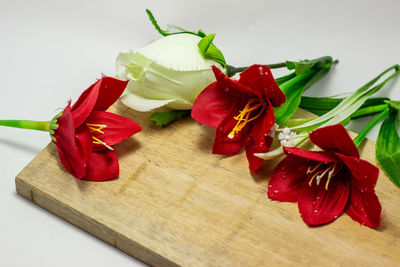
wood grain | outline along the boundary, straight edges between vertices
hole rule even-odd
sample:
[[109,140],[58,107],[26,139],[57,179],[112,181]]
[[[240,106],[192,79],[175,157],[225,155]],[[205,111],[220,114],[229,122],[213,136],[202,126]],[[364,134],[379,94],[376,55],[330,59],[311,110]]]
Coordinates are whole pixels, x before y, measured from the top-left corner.
[[[214,133],[213,129],[199,124],[189,118],[176,122],[165,128],[157,128],[147,118],[149,114],[141,114],[130,110],[118,102],[112,107],[113,111],[136,120],[143,126],[142,132],[116,146],[120,162],[120,176],[116,180],[98,183],[77,180],[64,170],[59,163],[55,146],[50,144],[16,177],[16,188],[19,194],[86,231],[148,264],[160,266],[248,266],[285,264],[328,266],[332,265],[391,266],[400,264],[400,192],[381,171],[376,190],[383,208],[382,226],[377,230],[362,226],[344,214],[333,223],[319,227],[309,228],[302,222],[296,204],[269,201],[266,193],[268,177],[276,162],[266,162],[256,174],[249,173],[244,153],[228,157],[211,154]],[[374,163],[374,142],[366,141],[361,147],[362,158]]]

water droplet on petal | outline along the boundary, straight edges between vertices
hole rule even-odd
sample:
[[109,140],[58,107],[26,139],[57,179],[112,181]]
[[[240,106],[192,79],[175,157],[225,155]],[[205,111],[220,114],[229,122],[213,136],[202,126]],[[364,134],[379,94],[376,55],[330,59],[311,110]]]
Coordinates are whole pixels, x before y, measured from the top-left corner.
[[335,215],[334,218],[337,219],[339,217]]
[[315,208],[314,213],[317,213],[319,211],[316,209]]
[[267,186],[270,188],[272,188],[272,185],[270,184]]
[[272,192],[275,194],[278,194],[279,191],[276,189]]

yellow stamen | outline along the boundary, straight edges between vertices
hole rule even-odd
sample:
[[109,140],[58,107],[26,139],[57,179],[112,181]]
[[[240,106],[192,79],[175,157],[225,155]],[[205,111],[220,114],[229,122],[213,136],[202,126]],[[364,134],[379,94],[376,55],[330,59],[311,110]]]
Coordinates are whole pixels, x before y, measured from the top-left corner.
[[313,175],[309,181],[308,183],[310,187],[311,186],[313,181],[315,177],[316,179],[316,183],[317,187],[319,185],[322,178],[328,173],[328,175],[325,186],[325,189],[328,190],[329,184],[332,178],[333,177],[338,174],[340,170],[342,165],[339,165],[339,168],[337,162],[315,173],[314,172],[320,167],[322,163],[317,164],[314,168],[311,169],[311,165],[307,170],[307,174],[313,174]]
[[95,144],[100,144],[104,146],[110,150],[115,150],[110,146],[108,145],[104,142],[94,136],[92,136],[92,139],[95,141],[91,141]]
[[312,186],[312,182],[315,177],[319,174],[323,172],[325,170],[321,170],[317,172],[316,172],[311,178],[308,184],[310,185],[308,186]]
[[319,168],[322,164],[322,162],[320,162],[320,163],[316,165],[312,170],[310,165],[308,169],[307,171],[307,175],[308,174],[312,173],[317,170],[317,168]]
[[105,133],[101,130],[107,127],[106,125],[98,124],[94,124],[86,123],[86,124],[91,132],[98,132],[102,134],[103,134]]
[[328,187],[332,177],[333,177],[340,171],[341,167],[341,165],[339,165],[339,168],[335,168],[337,167],[337,163],[336,162],[333,166],[333,167],[330,171],[328,175],[327,181],[325,185],[325,189],[328,190]]
[[320,181],[325,174],[330,170],[330,167],[328,168],[322,173],[316,177],[316,181],[317,187],[320,183]]
[[[104,134],[105,133],[101,130],[107,127],[107,125],[101,124],[96,124],[86,123],[87,126],[90,132],[96,132],[102,134]],[[96,137],[92,135],[92,139],[93,139],[92,143],[95,144],[103,145],[104,146],[110,150],[114,150],[112,147],[108,145],[103,141]]]
[[[247,123],[256,119],[261,116],[262,112],[263,112],[265,107],[264,108],[263,103],[259,102],[259,100],[255,98],[249,100],[245,107],[240,111],[238,115],[233,118],[238,121],[232,130],[228,135],[228,138],[233,139],[237,133],[241,131],[246,125]],[[251,112],[255,111],[256,110],[261,107],[262,107],[261,111],[255,116],[251,118],[250,117]]]

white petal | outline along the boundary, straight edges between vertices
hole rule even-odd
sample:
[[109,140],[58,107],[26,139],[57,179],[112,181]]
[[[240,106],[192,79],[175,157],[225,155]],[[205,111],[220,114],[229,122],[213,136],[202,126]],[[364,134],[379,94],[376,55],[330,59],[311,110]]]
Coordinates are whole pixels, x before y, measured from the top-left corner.
[[199,51],[198,44],[202,37],[190,34],[177,34],[164,37],[136,51],[138,53],[166,68],[179,71],[194,71],[210,69],[211,65],[215,65],[222,69],[220,64],[212,60],[204,59]]
[[267,160],[276,158],[284,154],[283,149],[281,146],[273,150],[266,153],[254,153],[254,156],[256,156],[263,159]]
[[133,93],[128,93],[130,94],[125,94],[119,99],[123,102],[122,103],[131,108],[142,112],[146,112],[166,105],[174,101],[175,101],[175,99],[163,100],[154,100],[146,98],[143,97]]

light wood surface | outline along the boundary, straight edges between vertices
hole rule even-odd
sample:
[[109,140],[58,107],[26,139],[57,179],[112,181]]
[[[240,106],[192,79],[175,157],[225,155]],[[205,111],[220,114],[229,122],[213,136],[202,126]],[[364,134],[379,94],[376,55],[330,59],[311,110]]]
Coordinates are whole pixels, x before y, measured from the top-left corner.
[[[147,263],[159,266],[219,266],[302,265],[325,266],[336,265],[349,266],[392,266],[400,264],[400,192],[381,171],[376,190],[383,209],[382,226],[376,231],[352,221],[345,213],[333,223],[324,226],[310,228],[302,221],[296,204],[275,202],[268,199],[266,192],[268,177],[276,162],[266,162],[256,174],[250,174],[244,153],[228,157],[211,154],[214,133],[214,129],[201,125],[189,118],[173,123],[165,128],[159,128],[147,119],[149,114],[138,113],[130,110],[118,102],[112,107],[113,111],[134,119],[143,126],[143,131],[116,146],[120,164],[120,175],[118,179],[100,183],[81,181],[72,177],[59,163],[55,146],[50,143],[16,178],[16,186],[18,193],[35,203],[110,244]],[[368,140],[361,147],[362,158],[374,163],[374,142]]]

